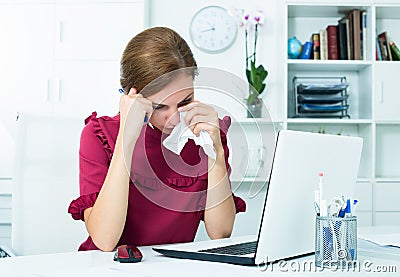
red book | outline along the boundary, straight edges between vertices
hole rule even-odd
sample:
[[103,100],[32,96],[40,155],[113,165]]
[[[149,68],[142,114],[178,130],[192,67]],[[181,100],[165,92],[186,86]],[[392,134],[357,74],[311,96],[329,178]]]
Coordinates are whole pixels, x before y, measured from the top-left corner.
[[338,38],[337,25],[328,25],[326,29],[327,31],[328,56],[328,60],[337,60],[339,59],[338,42]]

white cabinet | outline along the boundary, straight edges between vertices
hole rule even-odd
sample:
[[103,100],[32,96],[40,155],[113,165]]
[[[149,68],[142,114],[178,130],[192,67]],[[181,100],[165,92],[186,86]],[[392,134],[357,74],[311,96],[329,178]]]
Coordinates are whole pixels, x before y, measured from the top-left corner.
[[55,59],[60,60],[119,60],[126,45],[132,37],[143,29],[144,17],[144,4],[142,0],[135,3],[121,3],[115,4],[111,3],[59,4],[56,5],[56,10],[55,23],[57,28],[55,48]]
[[93,1],[82,3],[75,1],[50,1],[46,3],[0,4],[0,36],[5,38],[0,47],[0,57],[2,61],[0,69],[0,107],[5,110],[14,111],[25,111],[41,114],[55,114],[67,116],[88,116],[90,112],[99,109],[101,113],[108,113],[115,114],[118,110],[119,68],[119,62],[124,48],[130,39],[144,29],[144,1],[134,1],[117,3],[102,1]]
[[375,190],[375,204],[376,210],[375,221],[377,225],[400,225],[400,202],[398,201],[398,197],[400,194],[400,182],[377,182]]
[[79,117],[83,119],[90,115],[93,111],[97,111],[99,115],[113,115],[117,114],[120,94],[117,89],[120,88],[119,79],[119,61],[90,61],[86,62],[78,61],[57,61],[55,64],[55,72],[56,80],[54,110],[54,114],[59,115],[64,115],[68,114],[74,117]]
[[400,124],[378,124],[376,127],[376,167],[375,171],[376,173],[376,177],[378,181],[386,181],[388,180],[393,181],[400,180],[400,143],[399,145],[400,137]]
[[400,92],[399,81],[400,63],[396,62],[382,62],[375,65],[375,74],[374,89],[375,93],[374,97],[375,119],[377,121],[400,121],[400,110],[399,106],[400,100]]
[[32,110],[38,109],[45,110],[49,107],[48,102],[49,84],[52,74],[53,49],[54,19],[54,9],[53,5],[47,4],[23,5],[25,4],[0,4],[0,36],[2,40],[0,47],[0,110],[5,111]]
[[123,51],[129,40],[144,28],[144,1],[134,1],[130,3],[86,3],[82,4],[76,3],[66,3],[56,4],[55,21],[56,25],[53,84],[54,114],[74,116],[84,118],[94,111],[98,111],[98,115],[113,115],[118,112],[120,67],[119,62]]

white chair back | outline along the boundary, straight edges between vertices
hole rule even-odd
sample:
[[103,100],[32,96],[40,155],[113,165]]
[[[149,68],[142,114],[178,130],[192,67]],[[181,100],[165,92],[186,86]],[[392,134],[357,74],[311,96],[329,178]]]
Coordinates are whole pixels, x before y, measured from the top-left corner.
[[17,255],[25,255],[75,251],[87,235],[83,222],[75,222],[67,211],[70,202],[79,195],[78,170],[78,155],[80,134],[84,125],[81,119],[45,116],[29,114],[20,114],[18,121],[15,146],[15,170],[13,188],[12,229],[12,248]]

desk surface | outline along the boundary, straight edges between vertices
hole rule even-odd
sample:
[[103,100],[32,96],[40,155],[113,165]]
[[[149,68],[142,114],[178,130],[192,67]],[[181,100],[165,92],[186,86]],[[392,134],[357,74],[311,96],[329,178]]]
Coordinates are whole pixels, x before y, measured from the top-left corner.
[[[197,261],[168,258],[160,255],[151,250],[151,247],[139,247],[144,256],[142,262],[133,264],[122,264],[113,261],[113,253],[109,252],[93,251],[24,256],[0,259],[0,276],[31,276],[56,277],[71,276],[75,277],[82,276],[167,276],[231,276],[262,276],[295,274],[299,276],[308,276],[312,274],[321,274],[321,269],[307,266],[315,260],[313,255],[294,260],[285,261],[286,263],[270,265],[266,268],[254,266],[242,266],[211,262]],[[352,269],[341,271],[342,270],[322,269],[323,274],[353,274],[375,276],[382,276],[382,272],[396,271],[391,276],[399,275],[400,269],[400,248],[390,247],[381,247],[363,240],[359,240],[358,251],[360,266],[354,273]],[[373,274],[368,272],[381,272]]]

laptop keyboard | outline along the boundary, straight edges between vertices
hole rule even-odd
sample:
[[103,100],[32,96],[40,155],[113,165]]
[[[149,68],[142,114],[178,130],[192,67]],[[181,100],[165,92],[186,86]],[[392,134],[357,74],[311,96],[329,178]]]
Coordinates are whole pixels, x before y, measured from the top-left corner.
[[222,247],[217,247],[208,249],[200,250],[197,252],[215,253],[219,254],[240,255],[244,255],[248,254],[255,253],[257,244],[256,240],[255,241],[249,242],[231,245],[226,246]]

